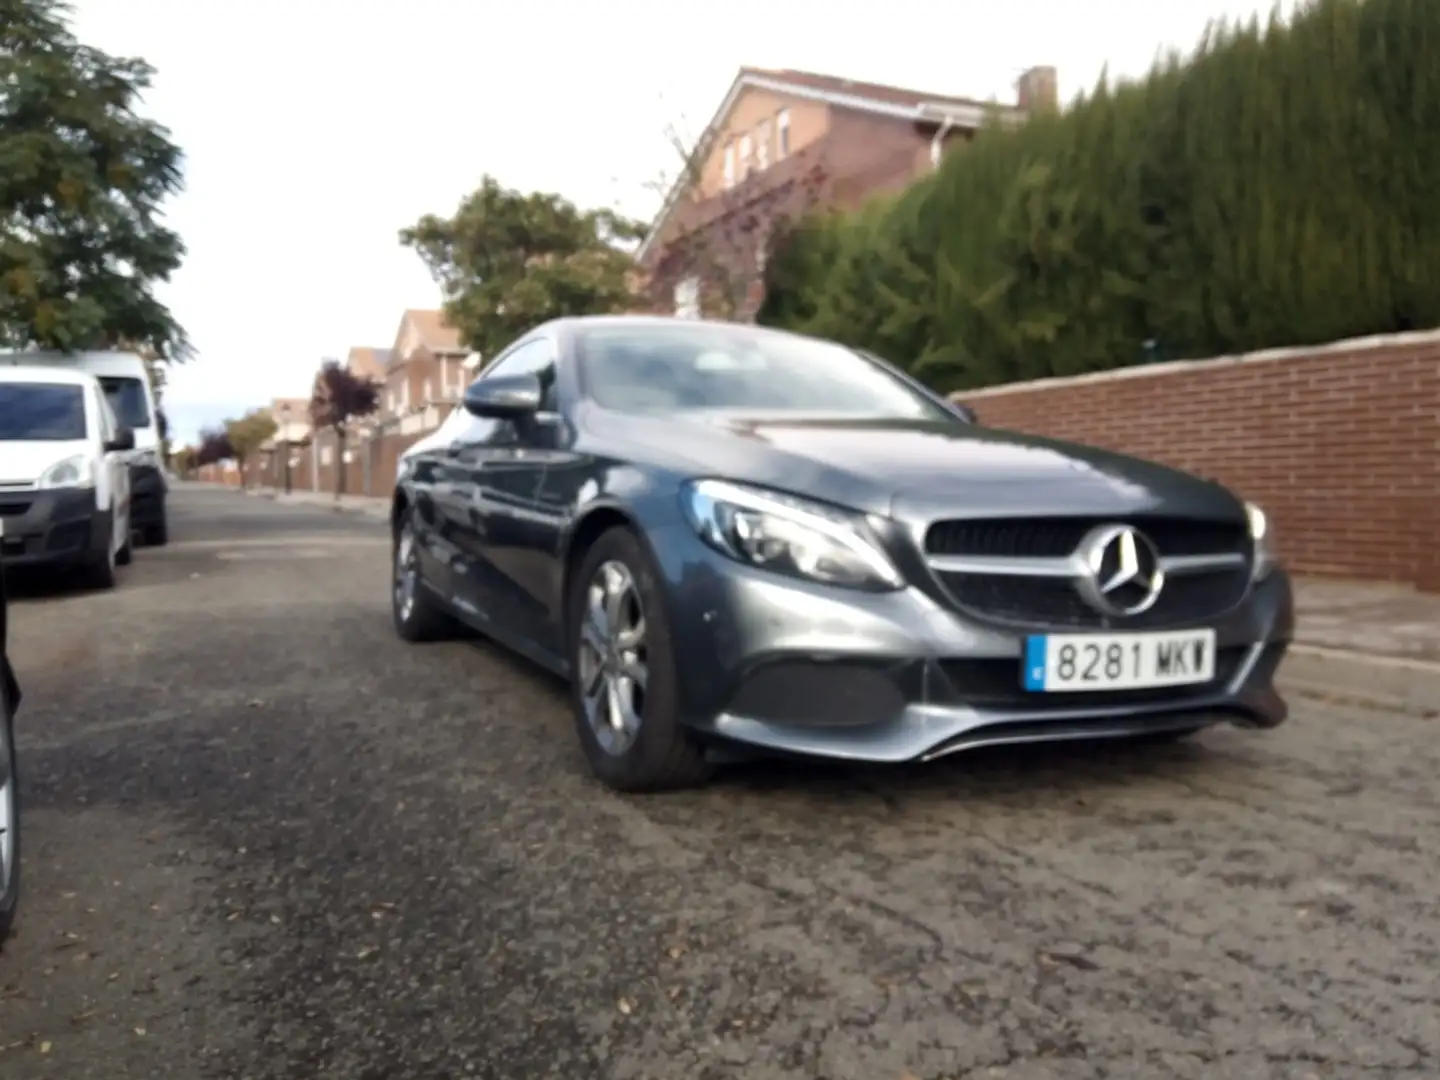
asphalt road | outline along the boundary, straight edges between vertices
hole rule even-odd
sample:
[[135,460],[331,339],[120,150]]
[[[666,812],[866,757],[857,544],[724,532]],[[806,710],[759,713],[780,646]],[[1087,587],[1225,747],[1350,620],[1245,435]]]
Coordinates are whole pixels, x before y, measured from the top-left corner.
[[113,594],[35,594],[13,610],[13,657],[27,696],[17,725],[27,805],[25,902],[18,935],[0,957],[0,1072],[7,1080],[220,1077],[374,1080],[405,1077],[743,1078],[1318,1078],[1440,1075],[1440,730],[1430,721],[1302,699],[1290,724],[1268,735],[1215,731],[1188,747],[973,755],[901,770],[737,766],[707,791],[646,799],[617,798],[587,778],[556,682],[480,643],[401,648],[388,625],[385,529],[376,521],[212,491],[178,495],[171,547],[141,550]]

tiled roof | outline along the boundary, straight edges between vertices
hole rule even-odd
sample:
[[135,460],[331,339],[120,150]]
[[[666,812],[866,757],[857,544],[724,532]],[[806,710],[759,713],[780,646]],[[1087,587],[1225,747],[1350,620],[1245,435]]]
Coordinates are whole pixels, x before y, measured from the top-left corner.
[[377,379],[383,379],[391,358],[390,349],[373,347],[351,347],[348,353],[346,365],[350,371],[357,375]]
[[432,352],[451,352],[464,350],[458,332],[447,324],[442,311],[433,309],[408,309],[405,315],[417,329],[426,348]]
[[277,398],[272,400],[270,412],[277,424],[304,422],[309,422],[309,400],[296,398]]
[[842,77],[790,69],[769,69],[745,67],[741,69],[742,75],[753,75],[825,92],[853,96],[890,104],[913,106],[926,103],[985,106],[990,103],[974,98],[924,92],[920,90],[854,80]]

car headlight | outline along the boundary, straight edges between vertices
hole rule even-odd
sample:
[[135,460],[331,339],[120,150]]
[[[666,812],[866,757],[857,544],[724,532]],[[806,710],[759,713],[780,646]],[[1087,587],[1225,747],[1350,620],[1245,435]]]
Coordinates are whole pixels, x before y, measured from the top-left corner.
[[828,584],[877,591],[903,588],[903,579],[867,529],[863,516],[776,492],[718,480],[702,480],[686,484],[682,498],[688,518],[702,539],[728,556],[757,567]]
[[1266,576],[1277,564],[1278,558],[1273,541],[1273,533],[1266,515],[1261,508],[1254,504],[1246,502],[1245,507],[1254,550],[1253,579],[1259,580]]
[[49,467],[40,477],[37,486],[41,488],[88,487],[93,485],[93,476],[90,459],[84,455],[77,455],[65,459]]

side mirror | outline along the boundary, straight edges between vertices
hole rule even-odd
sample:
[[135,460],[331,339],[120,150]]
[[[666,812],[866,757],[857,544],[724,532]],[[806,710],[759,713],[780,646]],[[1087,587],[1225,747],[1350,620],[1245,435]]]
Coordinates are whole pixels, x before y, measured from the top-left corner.
[[134,430],[125,426],[119,426],[115,431],[113,439],[104,445],[105,452],[126,452],[134,450],[136,444]]
[[538,412],[543,400],[543,391],[539,378],[533,373],[502,375],[479,379],[468,387],[463,396],[463,406],[472,416],[494,419],[518,419]]
[[970,406],[957,401],[950,401],[950,407],[961,419],[970,424],[978,424],[978,417],[974,409]]

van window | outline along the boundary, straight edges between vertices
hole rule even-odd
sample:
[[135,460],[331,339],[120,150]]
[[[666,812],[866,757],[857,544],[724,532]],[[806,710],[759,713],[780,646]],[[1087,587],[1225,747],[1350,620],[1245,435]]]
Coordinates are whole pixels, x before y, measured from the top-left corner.
[[0,441],[73,441],[87,439],[84,388],[78,385],[24,383],[0,384]]
[[151,422],[145,385],[140,378],[100,376],[99,380],[119,424],[137,430],[149,427]]

